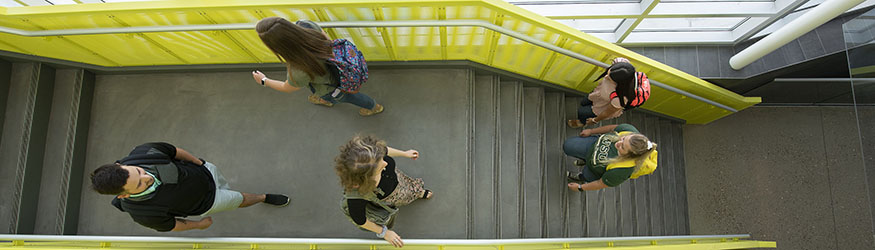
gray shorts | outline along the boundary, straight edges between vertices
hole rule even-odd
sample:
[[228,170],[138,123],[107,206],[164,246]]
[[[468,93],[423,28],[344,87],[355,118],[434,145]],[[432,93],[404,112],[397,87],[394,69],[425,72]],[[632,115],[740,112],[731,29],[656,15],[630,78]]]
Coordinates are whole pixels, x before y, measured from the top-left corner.
[[207,216],[214,213],[233,210],[239,207],[243,200],[243,196],[240,192],[232,190],[224,177],[219,171],[216,166],[209,162],[204,162],[204,166],[209,170],[214,180],[216,187],[216,192],[213,204],[209,210],[199,216]]

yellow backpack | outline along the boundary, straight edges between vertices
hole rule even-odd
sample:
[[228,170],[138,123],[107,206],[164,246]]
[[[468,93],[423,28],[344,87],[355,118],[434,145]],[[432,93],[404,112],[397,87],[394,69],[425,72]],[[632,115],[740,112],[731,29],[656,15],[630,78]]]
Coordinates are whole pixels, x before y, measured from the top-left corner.
[[[630,179],[636,179],[641,176],[652,174],[656,170],[658,162],[658,150],[654,150],[649,156],[636,171],[631,174]],[[630,168],[635,167],[635,160],[630,160],[608,164],[606,170],[610,170],[616,168]],[[630,133],[625,131],[618,134],[620,135],[626,135],[623,133]]]

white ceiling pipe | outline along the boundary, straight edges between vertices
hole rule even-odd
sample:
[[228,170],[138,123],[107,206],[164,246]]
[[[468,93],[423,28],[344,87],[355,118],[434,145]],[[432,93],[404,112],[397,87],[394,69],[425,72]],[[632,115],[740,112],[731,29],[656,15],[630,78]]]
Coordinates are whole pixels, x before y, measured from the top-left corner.
[[[740,52],[730,58],[729,63],[733,69],[738,70],[784,45],[834,18],[866,0],[827,0],[796,19]],[[824,38],[827,39],[837,39],[835,38]]]

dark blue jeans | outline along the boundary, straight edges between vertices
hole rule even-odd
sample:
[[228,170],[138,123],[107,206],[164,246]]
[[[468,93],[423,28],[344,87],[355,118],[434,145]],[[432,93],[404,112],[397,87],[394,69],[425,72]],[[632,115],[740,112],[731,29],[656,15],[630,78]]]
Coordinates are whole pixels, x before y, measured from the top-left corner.
[[585,123],[587,118],[594,118],[598,116],[593,112],[592,107],[592,101],[587,98],[589,97],[585,97],[581,102],[579,108],[578,106],[577,114],[578,118],[581,122]]
[[[579,159],[588,159],[587,151],[589,151],[595,144],[598,139],[598,136],[592,136],[586,137],[574,136],[565,140],[563,146],[563,150],[566,155],[572,156]],[[587,162],[587,166],[584,166],[583,171],[579,174],[579,178],[587,182],[598,180],[600,178],[591,172],[588,165],[592,163]]]
[[[327,101],[333,104],[337,104],[339,102],[349,103],[366,109],[372,109],[375,107],[376,103],[372,98],[362,93],[357,93],[353,94],[340,91],[340,93],[336,97],[330,96],[333,94],[331,93],[321,96],[322,99]],[[315,89],[314,89],[311,84],[310,89],[311,93],[315,93]]]

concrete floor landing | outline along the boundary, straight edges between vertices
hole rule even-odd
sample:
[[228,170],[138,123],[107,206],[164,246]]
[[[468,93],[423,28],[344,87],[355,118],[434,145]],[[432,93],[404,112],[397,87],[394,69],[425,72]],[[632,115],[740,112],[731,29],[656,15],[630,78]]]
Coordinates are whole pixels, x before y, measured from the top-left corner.
[[[73,181],[83,182],[82,190],[70,189],[71,195],[58,195],[56,180],[66,175],[58,161],[65,144],[54,141],[64,137],[49,133],[47,156],[42,167],[43,183],[34,220],[35,233],[52,234],[73,228],[78,235],[162,235],[166,236],[375,238],[373,234],[359,230],[340,212],[341,190],[332,166],[339,147],[355,134],[372,134],[385,139],[392,148],[419,150],[420,160],[396,159],[398,167],[411,176],[423,178],[427,186],[436,193],[434,199],[418,201],[401,209],[395,229],[403,238],[515,238],[671,235],[688,234],[681,122],[634,111],[613,122],[630,122],[660,144],[660,167],[655,174],[609,189],[582,194],[565,189],[564,170],[573,168],[560,149],[564,138],[578,133],[565,127],[565,118],[572,117],[580,98],[514,79],[466,68],[371,70],[370,81],[361,90],[385,106],[385,113],[372,117],[360,117],[355,106],[342,103],[330,108],[307,103],[308,90],[287,94],[258,86],[247,71],[233,72],[95,75],[91,112],[82,123],[88,127],[80,173],[73,172]],[[88,173],[98,166],[122,158],[136,145],[151,141],[167,141],[217,165],[235,189],[246,192],[287,193],[292,199],[291,207],[277,208],[261,204],[231,212],[215,214],[212,228],[179,233],[159,233],[140,226],[110,205],[111,196],[101,196],[88,189]],[[63,218],[78,218],[58,222],[57,208],[69,205],[79,209]],[[54,87],[63,90],[70,72],[60,70]],[[0,169],[10,180],[17,176],[14,162]],[[18,118],[6,121],[5,131],[18,132]],[[13,84],[9,93],[27,93],[28,85]],[[4,131],[3,144],[18,145],[15,137]],[[0,208],[4,221],[11,220],[15,210]],[[266,72],[270,78],[282,79],[285,72]],[[76,201],[54,203],[67,197],[77,197]],[[3,205],[14,198],[1,195]],[[68,127],[51,125],[49,132]],[[7,155],[22,154],[6,148]],[[18,74],[26,79],[31,74]]]

